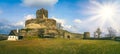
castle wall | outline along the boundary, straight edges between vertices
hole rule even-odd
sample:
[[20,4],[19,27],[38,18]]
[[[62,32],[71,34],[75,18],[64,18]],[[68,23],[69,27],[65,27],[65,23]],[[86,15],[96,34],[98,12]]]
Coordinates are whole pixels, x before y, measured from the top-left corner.
[[26,23],[25,27],[28,28],[40,28],[38,29],[43,28],[52,29],[56,29],[56,21],[52,19],[48,19],[40,20],[38,21],[34,19],[35,20],[31,19],[33,20],[27,20]]
[[[25,29],[23,29],[19,30],[19,35],[21,36],[39,36],[43,35],[48,36],[50,35],[55,36],[60,36],[66,38],[67,38],[68,34],[71,38],[74,38],[78,36],[78,37],[81,36],[81,35],[69,32],[65,30],[61,30],[57,28],[57,25],[56,20],[52,19],[48,19],[48,11],[42,8],[43,9],[37,10],[36,15],[36,19],[32,19],[26,20],[25,25]],[[16,32],[16,30],[15,30],[10,33],[11,34],[18,35]]]
[[69,32],[65,30],[59,30],[58,34],[59,32],[58,36],[61,38],[69,39],[68,38],[69,35],[70,37],[70,39],[82,39],[83,38],[83,34],[81,34]]
[[81,34],[73,33],[69,32],[65,32],[64,34],[64,38],[68,38],[69,35],[71,39],[82,39],[83,37],[83,35]]

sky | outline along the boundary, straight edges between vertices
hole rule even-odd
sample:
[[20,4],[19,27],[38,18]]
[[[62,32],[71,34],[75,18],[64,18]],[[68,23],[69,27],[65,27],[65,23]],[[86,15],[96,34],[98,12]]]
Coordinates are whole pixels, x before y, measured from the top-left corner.
[[[67,30],[71,32],[78,33],[89,32],[93,33],[97,28],[101,28],[102,33],[107,33],[107,29],[108,27],[112,27],[118,34],[119,32],[119,26],[120,22],[119,15],[120,4],[119,5],[120,1],[118,0],[0,0],[0,34],[9,34],[10,30],[16,29],[19,28],[19,29],[24,28],[25,24],[25,20],[26,20],[37,17],[36,16],[36,10],[43,8],[47,9],[49,12],[49,18],[55,19],[57,22],[62,23],[63,29]],[[110,14],[110,13],[114,13],[115,14]],[[110,6],[111,8],[108,7]],[[117,11],[112,11],[115,10]],[[111,9],[112,8],[114,9]]]

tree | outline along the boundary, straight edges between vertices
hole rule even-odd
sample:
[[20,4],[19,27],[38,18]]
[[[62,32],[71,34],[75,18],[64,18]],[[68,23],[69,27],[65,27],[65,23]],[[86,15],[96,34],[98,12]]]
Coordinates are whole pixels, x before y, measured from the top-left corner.
[[97,28],[96,32],[98,36],[99,39],[101,34],[102,33],[100,29],[101,28]]
[[108,35],[110,38],[114,38],[116,35],[116,31],[111,27],[109,27],[108,30]]

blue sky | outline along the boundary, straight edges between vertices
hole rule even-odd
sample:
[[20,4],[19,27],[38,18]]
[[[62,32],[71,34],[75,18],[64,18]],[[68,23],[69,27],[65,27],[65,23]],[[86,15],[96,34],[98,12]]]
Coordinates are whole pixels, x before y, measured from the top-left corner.
[[[52,18],[56,20],[61,23],[64,28],[65,29],[71,31],[71,32],[82,33],[86,31],[87,31],[91,32],[91,29],[93,33],[93,30],[94,32],[96,28],[100,26],[98,21],[96,20],[100,20],[99,18],[94,21],[95,20],[91,21],[93,20],[90,21],[91,18],[95,16],[92,15],[97,15],[93,13],[89,13],[93,7],[94,9],[94,6],[97,10],[96,4],[97,5],[96,3],[99,3],[101,6],[110,1],[111,3],[112,1],[115,5],[116,4],[115,2],[119,2],[119,0],[0,0],[0,33],[3,34],[1,33],[5,34],[3,33],[7,34],[6,33],[8,34],[10,30],[20,28],[24,28],[24,24],[25,20],[32,18],[35,18],[35,14],[37,9],[44,8],[48,10],[49,12],[49,18]],[[102,28],[107,26],[105,25],[106,26],[102,26]],[[93,23],[98,23],[97,25]],[[94,12],[93,9],[92,11]],[[90,7],[91,9],[89,9]],[[94,27],[94,31],[93,29]]]
[[[56,17],[61,18],[65,18],[69,20],[73,20],[75,18],[80,18],[81,17],[78,12],[80,8],[79,5],[80,2],[82,6],[83,5],[85,5],[81,3],[85,3],[89,1],[85,0],[60,0],[56,2],[56,3],[52,5],[52,7],[47,6],[46,4],[45,8],[43,3],[43,6],[38,4],[38,6],[32,5],[34,6],[26,6],[26,4],[23,4],[23,0],[0,0],[0,9],[2,13],[0,14],[0,18],[6,19],[10,21],[15,22],[20,20],[26,15],[31,14],[35,14],[36,10],[42,8],[42,7],[47,9],[48,11],[49,9],[49,17],[55,16]],[[10,17],[7,17],[8,16]]]
[[[2,21],[4,20],[10,23],[3,22],[0,22],[1,24],[3,23],[5,25],[3,25],[0,27],[6,26],[4,23],[6,23],[8,25],[18,23],[20,21],[24,20],[24,17],[28,15],[35,15],[37,9],[44,8],[48,10],[49,12],[49,18],[54,17],[61,19],[64,19],[68,21],[67,24],[71,24],[73,22],[68,22],[74,20],[74,18],[81,18],[81,17],[78,12],[81,7],[79,5],[81,2],[81,5],[85,5],[83,4],[90,1],[86,0],[54,0],[51,2],[50,0],[47,5],[47,1],[45,4],[36,4],[38,5],[31,4],[31,5],[24,3],[24,1],[29,2],[29,0],[0,0],[0,20]],[[1,28],[0,32],[1,31],[3,31],[3,29],[6,30],[3,28]],[[55,3],[53,4],[50,6],[48,6],[52,3]],[[13,28],[16,29],[16,28],[17,27]]]

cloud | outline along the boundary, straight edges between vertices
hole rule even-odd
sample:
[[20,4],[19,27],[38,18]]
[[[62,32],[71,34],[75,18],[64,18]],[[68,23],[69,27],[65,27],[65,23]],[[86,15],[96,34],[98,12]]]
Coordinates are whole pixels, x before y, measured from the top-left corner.
[[18,22],[11,24],[14,26],[20,26],[24,27],[25,22],[23,21],[18,21]]
[[55,5],[58,1],[59,0],[22,0],[22,5],[28,6],[31,7],[51,7]]
[[77,23],[81,23],[83,22],[79,19],[76,19],[72,22]]
[[[2,19],[1,17],[0,22],[0,28],[8,28],[6,25],[9,25],[10,21],[9,21],[5,19]],[[4,27],[2,27],[2,26],[3,26]]]
[[53,16],[51,18],[57,21],[57,23],[61,23],[61,25],[64,29],[68,29],[71,28],[71,25],[67,25],[66,22],[66,20],[62,18],[57,18]]
[[56,20],[57,22],[62,24],[63,29],[68,31],[76,33],[80,33],[79,29],[78,26],[79,28],[78,23],[79,25],[82,21],[80,19],[76,19],[72,21],[73,23],[73,25],[67,23],[71,22],[69,21],[68,21],[63,18],[57,18],[53,16],[52,18],[51,16],[51,18]]
[[29,15],[25,15],[22,20],[19,21],[11,25],[18,26],[24,27],[25,25],[25,21],[30,19],[34,19],[35,17],[35,15],[33,14],[27,14]]
[[14,28],[15,27],[11,25],[11,22],[5,19],[2,19],[1,17],[0,22],[0,34],[7,34],[11,31],[10,30]]
[[57,18],[53,16],[51,18],[57,21],[57,23],[61,23],[63,27],[63,25],[66,23],[66,20],[64,19]]
[[25,16],[24,15],[23,19],[11,25],[17,26],[21,26],[24,27],[25,25],[25,21],[31,19],[35,18],[35,15],[31,14],[29,14]]
[[24,15],[25,20],[27,20],[35,18],[35,15],[33,14],[29,14],[25,16]]
[[3,19],[1,17],[0,22],[0,34],[9,34],[9,33],[11,30],[19,28],[19,29],[24,28],[25,24],[25,22],[26,20],[34,18],[34,15],[33,14],[29,14],[25,16],[24,15],[23,19],[19,20],[21,21],[15,22],[10,22],[9,20]]
[[[66,24],[62,27],[65,27],[62,29],[75,33],[80,33],[78,29],[75,27],[77,26]],[[73,22],[73,24],[74,24],[74,23]]]

